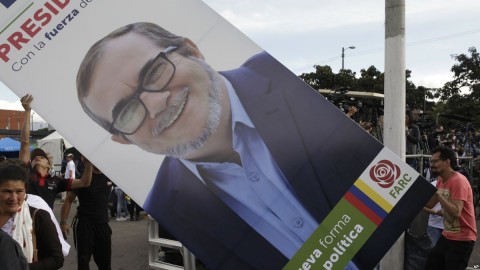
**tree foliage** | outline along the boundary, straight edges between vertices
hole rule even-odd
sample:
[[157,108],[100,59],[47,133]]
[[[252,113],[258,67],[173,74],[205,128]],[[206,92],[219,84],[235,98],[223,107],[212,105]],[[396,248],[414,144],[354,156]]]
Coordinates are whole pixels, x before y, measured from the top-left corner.
[[[380,71],[373,65],[368,68],[360,70],[360,75],[357,79],[356,73],[348,69],[339,71],[339,73],[334,73],[329,66],[315,66],[315,72],[301,74],[299,77],[316,90],[323,89],[337,90],[343,88],[347,88],[353,91],[384,93],[384,73]],[[425,107],[431,109],[433,105],[431,102],[425,102],[424,97],[431,99],[435,97],[433,90],[424,87],[418,88],[409,80],[411,72],[412,71],[406,70],[406,93],[409,107],[413,109],[414,108],[422,109]]]
[[356,91],[373,92],[380,93],[384,94],[384,74],[372,65],[367,69],[361,69],[360,74],[360,78],[357,79],[357,86]]
[[332,89],[332,90],[340,88],[347,87],[351,88],[355,86],[355,74],[350,70],[344,70],[337,74],[333,73],[332,68],[328,66],[324,66],[314,65],[315,72],[301,74],[299,77],[312,87],[317,90],[322,89]]
[[436,94],[439,98],[441,103],[442,113],[447,114],[462,116],[466,118],[472,119],[477,122],[480,121],[480,116],[478,113],[480,102],[480,56],[475,47],[471,47],[468,49],[469,55],[465,54],[453,55],[452,57],[456,62],[451,69],[453,76],[453,80],[445,83],[443,87],[436,90]]
[[471,55],[461,54],[451,56],[458,62],[450,69],[453,73],[453,80],[445,84],[443,88],[439,90],[440,98],[444,101],[456,95],[463,95],[466,91],[466,96],[478,100],[480,99],[480,56],[475,47],[471,47],[467,50]]
[[[453,80],[448,82],[441,88],[429,88],[422,86],[417,86],[410,81],[412,71],[406,69],[406,98],[407,106],[412,109],[420,109],[425,112],[429,112],[433,115],[452,115],[467,119],[473,119],[477,122],[480,122],[480,114],[476,113],[480,110],[480,56],[475,47],[470,47],[467,54],[452,55],[456,62],[451,69],[453,76]],[[356,73],[348,69],[334,73],[330,66],[320,66],[316,65],[314,72],[301,74],[299,77],[315,89],[327,89],[336,90],[347,87],[352,91],[360,91],[367,92],[384,93],[384,73],[380,71],[373,65],[366,69],[362,69],[357,79]]]

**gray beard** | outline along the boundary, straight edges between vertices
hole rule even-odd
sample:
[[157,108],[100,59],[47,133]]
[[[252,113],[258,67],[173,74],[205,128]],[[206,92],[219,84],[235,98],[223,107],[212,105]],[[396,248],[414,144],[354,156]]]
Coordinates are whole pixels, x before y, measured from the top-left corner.
[[201,149],[212,135],[217,131],[220,121],[222,109],[221,105],[222,91],[222,84],[223,80],[220,74],[218,73],[202,60],[200,60],[194,57],[189,57],[189,58],[202,66],[208,74],[212,85],[208,95],[209,116],[208,117],[207,122],[200,135],[186,143],[175,145],[165,150],[165,155],[178,158],[184,158]]

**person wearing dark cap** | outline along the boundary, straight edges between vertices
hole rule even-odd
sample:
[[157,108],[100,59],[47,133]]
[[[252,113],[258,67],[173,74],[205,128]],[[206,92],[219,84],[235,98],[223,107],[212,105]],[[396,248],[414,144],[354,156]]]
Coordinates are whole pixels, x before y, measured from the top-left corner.
[[39,148],[33,149],[30,154],[30,144],[29,140],[30,134],[30,115],[31,109],[30,105],[33,100],[33,96],[27,94],[20,99],[25,111],[24,122],[21,131],[21,146],[19,154],[19,159],[23,160],[30,167],[29,182],[27,193],[39,196],[45,200],[49,206],[53,209],[55,198],[58,193],[72,189],[83,187],[87,187],[90,185],[92,174],[92,164],[86,159],[84,160],[85,166],[85,172],[81,179],[65,179],[50,173],[50,171],[53,165],[51,160],[45,151]]

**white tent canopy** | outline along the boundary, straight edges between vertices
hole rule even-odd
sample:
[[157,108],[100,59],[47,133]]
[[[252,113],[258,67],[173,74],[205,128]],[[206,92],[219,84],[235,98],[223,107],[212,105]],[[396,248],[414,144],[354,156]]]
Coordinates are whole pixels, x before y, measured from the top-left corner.
[[63,158],[63,153],[65,149],[72,147],[72,145],[66,140],[56,131],[49,135],[37,141],[38,147],[42,149],[46,152],[51,154],[53,157],[54,166],[56,171],[60,171],[61,165]]

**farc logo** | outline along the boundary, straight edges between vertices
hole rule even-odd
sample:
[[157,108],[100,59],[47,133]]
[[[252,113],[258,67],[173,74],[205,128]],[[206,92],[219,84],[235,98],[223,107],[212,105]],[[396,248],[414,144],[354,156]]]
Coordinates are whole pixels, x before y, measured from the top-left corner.
[[370,175],[371,179],[378,183],[379,186],[383,188],[387,188],[391,187],[394,183],[394,181],[400,177],[400,167],[387,160],[381,160],[375,165],[370,169]]
[[8,8],[12,5],[13,5],[14,2],[16,2],[16,0],[0,0],[0,2],[4,7]]

